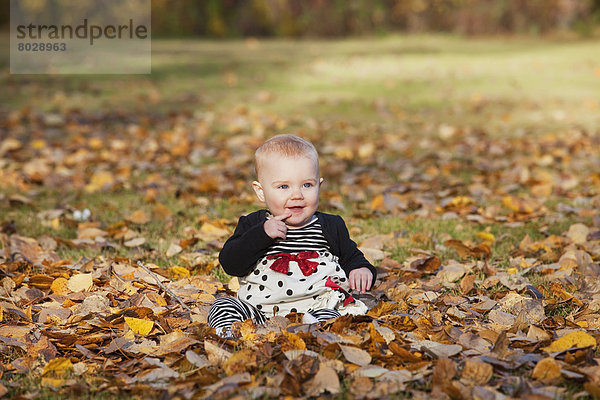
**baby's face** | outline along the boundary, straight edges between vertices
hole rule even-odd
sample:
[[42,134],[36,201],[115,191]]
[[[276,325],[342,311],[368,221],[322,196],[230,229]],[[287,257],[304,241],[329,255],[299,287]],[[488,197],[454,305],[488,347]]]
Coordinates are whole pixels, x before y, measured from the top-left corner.
[[299,227],[309,223],[318,207],[318,198],[320,186],[317,163],[313,159],[306,157],[288,157],[277,155],[269,155],[261,164],[259,182],[254,182],[253,187],[259,199],[264,202],[271,213],[276,216],[290,213],[290,217],[284,220],[289,227]]

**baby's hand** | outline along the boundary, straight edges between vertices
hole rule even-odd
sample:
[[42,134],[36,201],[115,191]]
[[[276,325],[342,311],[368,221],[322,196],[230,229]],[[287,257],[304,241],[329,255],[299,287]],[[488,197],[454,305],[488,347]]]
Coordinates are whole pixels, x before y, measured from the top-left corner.
[[372,283],[373,275],[371,271],[366,267],[356,269],[352,270],[349,274],[349,285],[352,290],[356,290],[362,293],[367,292],[370,288]]
[[291,213],[286,213],[272,218],[268,220],[264,223],[264,229],[266,234],[273,239],[279,238],[284,239],[286,238],[287,230],[287,226],[283,221],[291,216]]

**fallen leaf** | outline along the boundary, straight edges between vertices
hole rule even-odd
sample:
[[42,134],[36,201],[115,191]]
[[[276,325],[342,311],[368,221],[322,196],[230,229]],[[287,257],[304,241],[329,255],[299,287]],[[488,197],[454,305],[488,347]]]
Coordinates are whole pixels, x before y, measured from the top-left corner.
[[547,385],[552,384],[557,382],[561,376],[561,369],[556,360],[550,356],[539,361],[534,368],[532,372],[532,378],[536,379],[542,383]]
[[204,348],[207,354],[209,362],[214,365],[220,366],[232,356],[232,353],[223,349],[219,346],[211,341],[205,340],[204,343]]
[[476,236],[484,242],[482,243],[485,243],[489,245],[493,244],[495,240],[495,236],[492,234],[488,232],[480,232],[476,233]]
[[466,275],[461,279],[460,283],[461,293],[465,295],[472,291],[474,287],[474,283],[476,276],[474,275]]
[[151,218],[142,210],[136,210],[136,211],[126,218],[126,220],[135,224],[145,224],[151,221]]
[[590,232],[589,228],[585,225],[578,223],[570,226],[568,231],[566,235],[573,243],[581,245],[587,242],[587,238]]
[[68,294],[70,291],[68,287],[68,280],[62,277],[60,277],[55,279],[52,283],[50,287],[51,291],[55,294],[64,295]]
[[190,276],[190,271],[187,269],[183,267],[178,266],[174,266],[169,269],[174,276],[178,279],[188,277]]
[[52,360],[45,365],[42,374],[43,376],[48,375],[60,378],[65,376],[69,372],[73,370],[73,365],[69,358],[60,357]]
[[130,248],[137,247],[143,245],[146,241],[146,239],[142,237],[137,237],[139,238],[134,238],[125,242],[124,243],[125,246]]
[[141,335],[145,335],[149,334],[152,329],[155,323],[151,320],[132,317],[125,317],[125,321],[127,325],[134,333]]
[[171,257],[181,252],[183,249],[182,247],[172,242],[167,250],[166,255],[167,257]]
[[354,347],[350,346],[340,345],[343,354],[347,361],[362,366],[368,365],[371,361],[371,357],[368,352],[359,348]]
[[477,385],[482,386],[486,384],[492,378],[493,372],[493,368],[490,364],[483,362],[467,359],[464,366],[461,377],[461,381],[469,385]]
[[257,363],[257,356],[255,351],[251,349],[243,349],[233,353],[230,357],[225,360],[223,364],[223,367],[226,373],[231,376],[232,375],[242,373],[251,368],[256,367]]
[[206,356],[202,354],[199,354],[191,350],[187,350],[185,354],[186,359],[197,368],[203,368],[206,366],[210,365],[210,364]]
[[91,289],[93,284],[92,274],[82,273],[71,276],[67,282],[67,287],[70,291],[75,292],[79,292],[86,291]]
[[574,347],[596,347],[596,341],[594,337],[583,331],[578,331],[569,333],[552,342],[550,346],[541,348],[544,352],[551,353],[560,352],[568,349]]
[[320,362],[319,369],[314,378],[305,384],[305,391],[308,396],[317,396],[326,393],[335,394],[339,393],[341,389],[338,375],[334,369]]

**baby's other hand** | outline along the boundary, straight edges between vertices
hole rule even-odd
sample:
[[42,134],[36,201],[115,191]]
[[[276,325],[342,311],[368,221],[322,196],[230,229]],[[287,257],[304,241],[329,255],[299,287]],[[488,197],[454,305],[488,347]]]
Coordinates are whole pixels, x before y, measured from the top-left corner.
[[364,293],[370,289],[372,283],[373,275],[371,271],[366,267],[356,269],[352,270],[349,274],[349,285],[352,290],[356,290],[360,292],[360,293]]
[[283,221],[291,216],[291,213],[283,214],[282,215],[276,216],[266,221],[263,226],[266,234],[273,239],[279,238],[284,239],[286,238],[287,230],[287,226]]

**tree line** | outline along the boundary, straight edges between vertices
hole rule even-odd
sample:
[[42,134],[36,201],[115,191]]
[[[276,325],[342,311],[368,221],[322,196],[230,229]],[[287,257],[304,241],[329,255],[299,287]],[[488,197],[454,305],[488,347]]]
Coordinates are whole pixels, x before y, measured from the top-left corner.
[[[471,35],[513,33],[545,33],[558,30],[572,30],[591,34],[600,22],[600,0],[151,0],[152,20],[152,36],[157,37],[334,37],[353,35],[369,35],[396,32],[448,32]],[[9,22],[9,1],[5,1],[0,9],[0,25],[6,28]],[[38,0],[35,4],[45,3],[51,5],[55,0]]]

